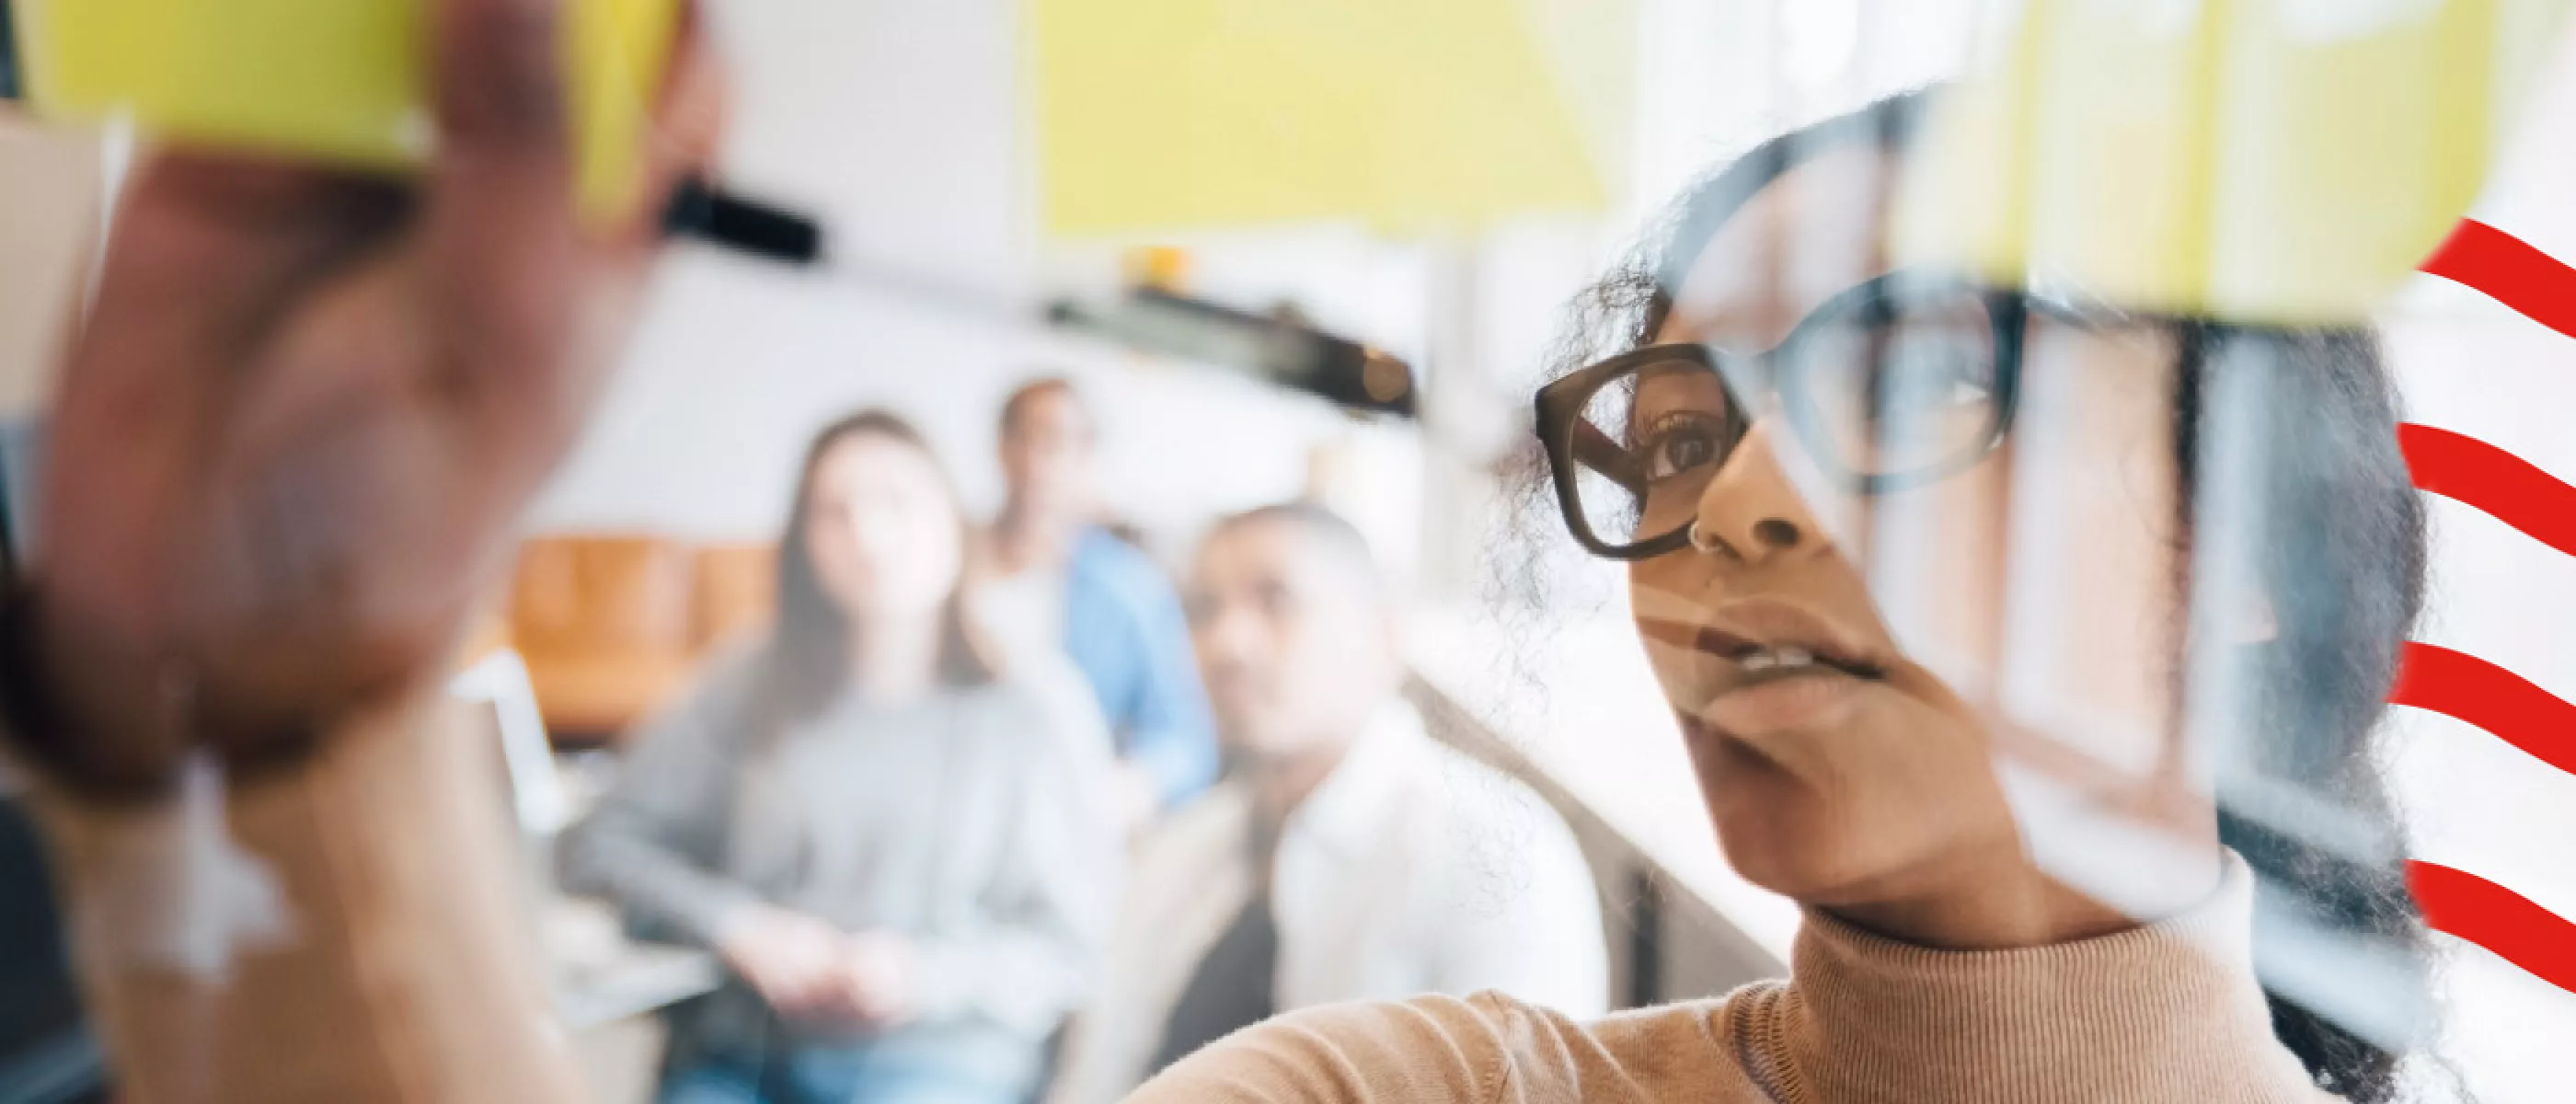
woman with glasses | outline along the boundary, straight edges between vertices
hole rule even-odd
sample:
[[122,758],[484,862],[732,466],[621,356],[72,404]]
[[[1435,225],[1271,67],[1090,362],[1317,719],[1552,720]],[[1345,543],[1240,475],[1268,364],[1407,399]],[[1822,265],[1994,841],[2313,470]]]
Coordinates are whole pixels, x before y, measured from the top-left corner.
[[1926,101],[1909,96],[1769,142],[1690,192],[1648,254],[1578,303],[1581,332],[1602,341],[1537,396],[1548,496],[1582,549],[1626,564],[1630,616],[1688,750],[1720,846],[1736,871],[1804,907],[1789,978],[1586,1024],[1494,994],[1301,1011],[1207,1048],[1141,1090],[1139,1101],[2382,1101],[2397,1098],[2399,1063],[2425,1006],[2427,936],[2401,881],[2401,837],[2372,758],[2373,730],[2423,587],[2423,519],[2394,443],[2393,386],[2366,330],[2265,329],[2130,313],[1903,263],[1889,251],[1891,201]]

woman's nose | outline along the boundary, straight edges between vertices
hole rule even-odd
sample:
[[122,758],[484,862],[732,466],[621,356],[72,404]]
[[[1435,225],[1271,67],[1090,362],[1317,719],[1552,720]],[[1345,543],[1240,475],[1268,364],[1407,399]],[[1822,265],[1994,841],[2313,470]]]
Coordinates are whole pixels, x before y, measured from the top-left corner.
[[1751,565],[1820,548],[1825,542],[1823,529],[1780,464],[1776,450],[1778,438],[1779,424],[1774,417],[1757,420],[1703,490],[1690,534],[1693,546],[1704,553],[1728,556]]

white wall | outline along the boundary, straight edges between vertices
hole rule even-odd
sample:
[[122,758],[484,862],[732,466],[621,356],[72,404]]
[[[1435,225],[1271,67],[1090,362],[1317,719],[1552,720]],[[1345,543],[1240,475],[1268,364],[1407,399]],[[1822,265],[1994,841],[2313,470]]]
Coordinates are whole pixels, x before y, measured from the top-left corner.
[[[2576,779],[2467,724],[2421,711],[2397,709],[2388,768],[2415,835],[2414,856],[2469,871],[2520,893],[2565,918],[2576,915]],[[2567,480],[2576,480],[2576,343],[2480,298],[2462,296],[2435,316],[2394,321],[2387,330],[2414,421],[2469,434],[2511,451]],[[2565,626],[2576,622],[2576,561],[2451,499],[2427,496],[2433,535],[2431,601],[2417,638],[2499,664],[2565,699],[2576,700],[2576,653]],[[2490,1104],[2556,1099],[2546,1087],[2566,1085],[2565,1041],[2576,1038],[2576,998],[2485,952],[2448,938],[2446,1049]]]
[[942,449],[979,510],[998,502],[990,423],[1001,396],[1035,371],[1072,371],[1090,384],[1106,424],[1103,461],[1119,512],[1177,539],[1209,514],[1291,495],[1304,488],[1308,447],[1343,434],[1342,420],[1318,405],[1204,371],[1157,364],[1034,326],[1040,253],[1033,236],[1014,7],[1003,0],[745,0],[715,5],[715,29],[736,70],[735,110],[723,164],[729,185],[821,215],[834,255],[822,272],[791,270],[692,247],[671,260],[603,414],[533,514],[535,529],[632,529],[711,538],[774,534],[805,439],[815,427],[858,404],[885,404],[914,417]]
[[745,260],[695,250],[670,265],[623,375],[571,463],[542,498],[532,524],[539,529],[632,529],[720,539],[771,535],[783,517],[794,466],[812,430],[858,405],[886,405],[910,415],[941,449],[976,509],[998,504],[998,472],[992,458],[992,418],[1004,393],[1035,369],[1067,370],[1083,378],[1103,416],[1105,475],[1120,511],[1157,530],[1183,530],[1199,515],[1294,494],[1304,485],[1306,447],[1340,432],[1339,418],[1324,409],[1221,374],[1142,362],[1111,349],[950,312]]

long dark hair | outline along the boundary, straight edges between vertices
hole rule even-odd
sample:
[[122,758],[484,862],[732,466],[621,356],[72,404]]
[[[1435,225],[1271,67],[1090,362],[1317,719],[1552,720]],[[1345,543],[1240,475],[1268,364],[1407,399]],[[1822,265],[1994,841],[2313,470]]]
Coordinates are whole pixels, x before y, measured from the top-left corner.
[[[2404,1037],[2421,1038],[2431,1013],[2431,939],[2403,880],[2404,833],[2377,759],[2377,735],[2398,654],[2423,604],[2427,560],[2425,513],[2395,445],[2396,391],[2374,335],[2363,326],[2292,329],[2226,325],[2188,318],[2153,318],[2181,337],[2174,438],[2186,539],[2192,531],[2204,432],[2221,372],[2251,374],[2263,396],[2254,433],[2269,445],[2255,472],[2267,510],[2249,565],[2275,607],[2278,635],[2246,649],[2245,745],[2232,749],[2218,787],[2220,841],[2240,853],[2257,876],[2256,948],[2275,1033],[2322,1088],[2359,1104],[2396,1100]],[[1637,254],[1575,299],[1550,375],[1656,340],[1673,306],[1673,293],[1716,231],[1763,188],[1819,153],[1867,144],[1896,155],[1910,148],[1931,94],[1919,91],[1774,138],[1686,190]],[[2404,1007],[2386,1020],[2413,1024],[2410,1031],[2361,1031],[2320,1013],[2276,984],[2266,955],[2320,935],[2354,942],[2394,965],[2377,995]],[[1554,531],[1542,459],[1532,449],[1515,463],[1518,486],[1507,523],[1520,532]],[[1524,585],[1511,617],[1529,618],[1547,605],[1547,554],[1523,542],[1506,577]],[[2300,821],[2325,809],[2340,832],[2309,832]],[[2293,810],[2267,778],[2298,778]]]
[[[807,449],[777,554],[777,582],[773,626],[758,658],[759,701],[769,720],[768,733],[822,711],[844,688],[852,666],[850,621],[823,585],[809,549],[814,484],[822,461],[837,444],[859,437],[878,437],[919,451],[938,473],[952,505],[960,500],[927,440],[904,418],[882,409],[866,409],[841,418],[820,429]],[[939,675],[950,685],[973,685],[992,681],[996,672],[976,643],[965,614],[964,572],[943,604]],[[967,524],[961,508],[960,526]]]

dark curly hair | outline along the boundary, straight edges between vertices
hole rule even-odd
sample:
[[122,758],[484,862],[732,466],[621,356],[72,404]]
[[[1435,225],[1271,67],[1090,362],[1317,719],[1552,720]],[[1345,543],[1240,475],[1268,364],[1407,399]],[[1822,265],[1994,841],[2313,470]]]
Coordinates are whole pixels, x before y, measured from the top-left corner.
[[[2262,507],[2235,518],[2239,561],[2273,604],[2278,634],[2234,656],[2236,739],[2219,757],[2219,835],[2257,874],[2256,957],[2277,1035],[2323,1089],[2360,1104],[2397,1100],[2400,1062],[2424,1035],[2433,1010],[2430,936],[2403,880],[2404,831],[2376,757],[2386,694],[2426,592],[2425,514],[2396,446],[2397,391],[2374,334],[2365,327],[2284,328],[2235,325],[2190,317],[2132,317],[2173,331],[2182,350],[2172,435],[2186,542],[2207,510],[2201,471],[2219,419],[2240,418],[2225,438],[2262,443],[2260,455],[2234,457],[2226,470],[2249,473],[2242,490]],[[1656,339],[1672,307],[1673,293],[1716,231],[1767,185],[1817,154],[1868,143],[1893,154],[1909,150],[1933,92],[1914,92],[1769,140],[1687,189],[1628,259],[1573,300],[1548,368],[1550,378]],[[1512,489],[1504,515],[1502,616],[1531,628],[1559,608],[1570,542],[1530,538],[1562,532],[1534,441],[1507,463]]]

